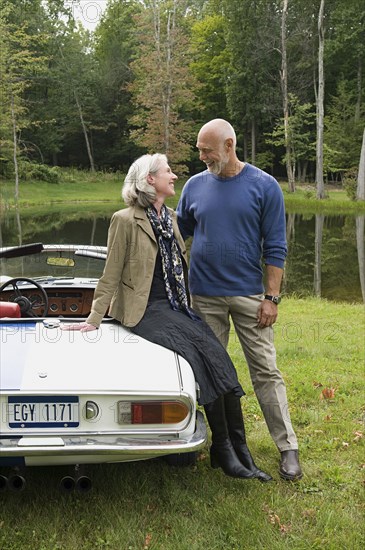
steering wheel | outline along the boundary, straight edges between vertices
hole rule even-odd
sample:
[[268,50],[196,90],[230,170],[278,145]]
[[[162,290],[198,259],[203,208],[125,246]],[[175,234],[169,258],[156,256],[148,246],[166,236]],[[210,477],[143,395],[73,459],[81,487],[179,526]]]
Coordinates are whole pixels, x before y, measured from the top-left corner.
[[[48,297],[46,292],[40,284],[31,279],[22,277],[18,277],[9,280],[0,286],[0,295],[8,286],[12,286],[16,296],[11,300],[7,300],[18,304],[20,308],[22,317],[42,317],[42,314],[46,315],[48,311]],[[40,292],[42,296],[41,301],[39,301],[39,296],[31,297],[23,296],[21,291],[18,287],[18,282],[25,282],[36,287]],[[39,312],[35,311],[39,309]]]

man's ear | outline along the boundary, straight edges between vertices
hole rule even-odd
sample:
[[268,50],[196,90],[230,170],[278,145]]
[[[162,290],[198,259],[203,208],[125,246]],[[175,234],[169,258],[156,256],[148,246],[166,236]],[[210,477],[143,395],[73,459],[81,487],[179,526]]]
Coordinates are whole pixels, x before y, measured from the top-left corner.
[[233,139],[231,138],[227,138],[225,141],[225,146],[227,150],[231,149],[233,146]]

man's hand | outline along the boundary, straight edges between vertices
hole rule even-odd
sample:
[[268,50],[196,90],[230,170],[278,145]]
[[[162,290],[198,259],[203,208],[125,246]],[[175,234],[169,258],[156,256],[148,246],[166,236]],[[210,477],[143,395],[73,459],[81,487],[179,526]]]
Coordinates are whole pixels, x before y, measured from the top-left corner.
[[259,328],[264,328],[272,326],[276,322],[278,314],[278,306],[269,300],[264,299],[261,303],[258,309],[257,315],[257,319]]
[[69,324],[61,324],[60,328],[62,329],[60,330],[71,331],[75,331],[86,332],[96,330],[98,329],[95,326],[82,321],[81,323]]

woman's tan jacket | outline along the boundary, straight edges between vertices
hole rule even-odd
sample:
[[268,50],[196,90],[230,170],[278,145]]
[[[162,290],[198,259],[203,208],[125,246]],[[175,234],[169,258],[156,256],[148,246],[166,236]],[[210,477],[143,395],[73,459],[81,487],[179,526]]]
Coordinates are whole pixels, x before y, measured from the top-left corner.
[[[133,327],[140,321],[144,314],[146,309],[152,282],[158,249],[158,245],[150,223],[143,208],[136,206],[117,211],[112,217],[109,229],[107,246],[108,250],[104,271],[96,287],[91,311],[86,321],[98,328],[109,307],[108,315],[120,321],[123,325]],[[179,231],[175,212],[169,208],[169,212],[172,218],[174,234],[179,245],[185,267],[187,258],[185,244]]]

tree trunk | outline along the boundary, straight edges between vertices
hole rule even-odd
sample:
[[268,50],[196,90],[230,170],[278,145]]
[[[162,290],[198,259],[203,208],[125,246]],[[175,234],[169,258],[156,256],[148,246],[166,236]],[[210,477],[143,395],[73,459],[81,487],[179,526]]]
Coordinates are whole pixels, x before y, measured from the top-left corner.
[[284,134],[286,154],[286,165],[288,181],[288,192],[295,192],[295,176],[294,178],[292,147],[289,129],[289,111],[287,66],[286,32],[286,21],[288,6],[288,0],[283,0],[283,7],[281,25],[281,74],[280,72],[281,80],[281,85],[283,105],[284,127]]
[[301,182],[304,183],[305,183],[307,175],[308,161],[304,161],[302,165]]
[[364,220],[365,222],[364,216],[356,216],[356,230],[357,248],[359,268],[359,275],[361,287],[363,301],[365,304],[365,258],[364,235]]
[[324,119],[324,63],[323,59],[324,55],[324,10],[325,0],[321,0],[318,21],[318,35],[319,39],[318,58],[318,83],[317,106],[317,131],[316,154],[316,176],[317,198],[322,200],[325,196],[323,172],[323,141]]
[[95,173],[95,169],[94,162],[92,154],[88,135],[86,126],[84,121],[83,116],[81,105],[78,99],[78,97],[76,92],[74,89],[74,94],[75,100],[79,113],[81,125],[82,127],[85,140],[90,164],[90,170]]
[[360,56],[359,57],[358,61],[357,82],[357,98],[355,110],[355,122],[359,122],[360,118],[362,99],[362,60]]
[[176,12],[176,4],[174,1],[172,13],[171,11],[169,11],[167,20],[166,31],[166,66],[167,74],[166,93],[164,109],[165,113],[164,127],[165,133],[165,151],[168,156],[170,149],[170,118],[172,98],[172,80],[171,65],[174,47],[174,35]]
[[361,152],[360,157],[358,173],[357,192],[356,196],[357,200],[365,200],[365,128],[364,130],[362,144]]
[[246,163],[247,162],[248,156],[248,134],[246,124],[243,136],[243,159]]
[[14,167],[15,185],[14,196],[16,205],[18,203],[19,195],[19,177],[18,160],[17,149],[16,126],[15,112],[14,103],[14,96],[12,91],[11,93],[11,118],[13,129],[13,155]]
[[15,189],[14,193],[15,203],[18,204],[19,192],[19,173],[18,169],[17,148],[17,144],[16,123],[14,97],[13,93],[11,91],[11,116],[12,120],[13,140],[13,160],[14,164],[15,184]]

